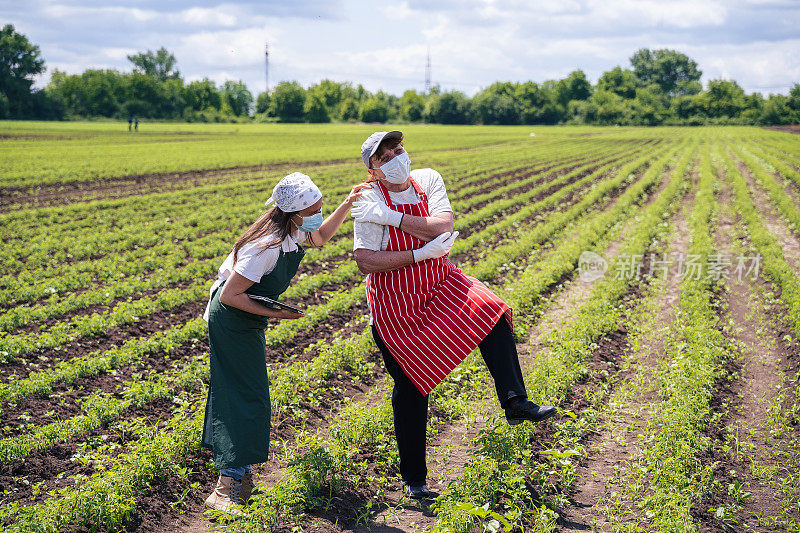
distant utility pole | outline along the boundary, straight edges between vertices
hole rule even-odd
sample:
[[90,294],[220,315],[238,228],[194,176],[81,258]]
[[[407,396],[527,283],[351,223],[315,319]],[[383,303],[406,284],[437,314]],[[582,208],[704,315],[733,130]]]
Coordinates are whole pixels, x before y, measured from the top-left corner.
[[430,50],[428,46],[427,57],[425,72],[425,93],[429,92],[431,87],[431,69]]
[[265,46],[265,62],[266,84],[266,90],[268,93],[269,89],[269,54],[268,43],[266,43]]

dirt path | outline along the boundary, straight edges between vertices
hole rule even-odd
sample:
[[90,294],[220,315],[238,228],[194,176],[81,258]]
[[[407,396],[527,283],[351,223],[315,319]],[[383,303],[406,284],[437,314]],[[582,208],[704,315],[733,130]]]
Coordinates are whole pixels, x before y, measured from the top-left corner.
[[[723,531],[712,511],[728,507],[737,517],[741,531],[770,532],[780,529],[775,521],[785,514],[774,476],[786,468],[786,459],[782,450],[796,446],[789,440],[800,434],[800,430],[781,435],[776,429],[774,410],[796,405],[797,400],[787,382],[800,353],[797,343],[787,340],[787,330],[776,318],[781,315],[780,306],[764,297],[772,290],[771,284],[762,278],[754,279],[750,276],[730,275],[724,298],[728,306],[723,316],[727,325],[726,334],[738,349],[738,361],[733,363],[740,378],[718,392],[715,399],[723,419],[710,431],[717,440],[713,460],[720,462],[714,473],[719,486],[698,506],[697,517],[706,531]],[[720,251],[733,256],[754,254],[742,236],[741,219],[732,212],[733,196],[727,181],[721,180],[719,203],[721,207],[715,240]],[[736,483],[750,496],[740,499],[735,497]],[[775,473],[765,477],[758,473],[767,471]],[[800,512],[794,511],[794,518],[798,521]],[[760,209],[764,206],[762,197]]]
[[[649,414],[648,404],[656,399],[649,379],[657,362],[664,354],[665,338],[675,318],[675,312],[680,290],[680,279],[671,267],[666,277],[661,279],[651,301],[646,302],[649,312],[643,315],[644,323],[637,329],[642,333],[629,338],[628,350],[620,358],[624,363],[614,379],[616,383],[602,416],[598,434],[593,441],[587,444],[588,459],[578,467],[575,486],[570,505],[560,519],[560,531],[569,532],[584,531],[596,528],[600,530],[610,526],[603,515],[595,511],[595,505],[607,492],[620,491],[610,483],[617,469],[634,456],[638,432],[644,427]],[[674,217],[674,228],[668,252],[670,259],[686,253],[689,244],[688,215],[693,204],[695,193],[693,188],[683,198],[679,209]]]
[[784,257],[791,266],[796,274],[800,277],[800,238],[791,232],[775,207],[766,191],[758,185],[747,167],[742,162],[737,162],[738,169],[747,182],[754,203],[757,209],[761,214],[761,219],[766,228],[773,234],[783,250]]
[[185,189],[229,181],[233,176],[237,180],[242,180],[246,174],[250,180],[262,180],[265,174],[277,173],[291,169],[353,164],[351,159],[341,159],[326,161],[295,163],[280,163],[264,165],[240,166],[178,172],[165,172],[139,175],[97,179],[90,182],[73,182],[48,184],[26,187],[5,187],[0,195],[0,213],[19,209],[59,205],[103,199],[114,199],[124,197]]

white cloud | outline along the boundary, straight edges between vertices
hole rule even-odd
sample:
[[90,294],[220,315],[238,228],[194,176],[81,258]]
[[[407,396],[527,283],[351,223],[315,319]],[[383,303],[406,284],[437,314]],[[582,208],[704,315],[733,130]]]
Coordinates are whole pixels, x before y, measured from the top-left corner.
[[223,8],[206,8],[194,7],[170,15],[170,19],[175,22],[195,26],[210,26],[235,27],[238,21],[237,16],[231,13],[230,11]]
[[326,77],[399,93],[408,88],[422,89],[426,50],[430,46],[434,83],[471,93],[497,80],[543,80],[560,77],[579,67],[593,80],[616,65],[628,66],[628,58],[639,48],[674,48],[697,60],[706,80],[720,76],[734,78],[747,90],[786,91],[793,82],[800,81],[795,51],[800,49],[800,33],[793,22],[800,18],[800,2],[784,0],[565,0],[557,2],[532,2],[525,0],[402,0],[392,5],[377,5],[370,0],[315,2],[307,0],[272,0],[205,4],[190,0],[167,2],[139,0],[132,7],[91,0],[33,0],[0,6],[0,19],[10,21],[41,47],[49,69],[58,67],[74,73],[90,68],[131,69],[127,54],[163,46],[175,54],[180,72],[187,79],[243,79],[255,93],[264,88],[264,42],[270,41],[271,84],[283,79],[296,80],[307,85]]
[[681,29],[721,25],[725,22],[727,10],[722,3],[711,1],[681,0],[617,0],[613,2],[606,0],[591,0],[586,4],[590,10],[589,17],[598,22],[610,24],[617,23],[628,24],[632,21],[643,26],[663,26]]
[[181,37],[175,49],[176,54],[185,57],[192,57],[193,61],[201,65],[216,66],[237,67],[263,63],[264,55],[264,46],[271,34],[267,27],[217,31],[204,31]]
[[119,19],[127,19],[139,22],[147,22],[155,20],[162,16],[158,11],[135,8],[117,7],[103,7],[97,8],[73,6],[61,4],[46,4],[42,9],[41,13],[44,17],[58,19],[62,19],[86,17],[101,18],[111,17]]

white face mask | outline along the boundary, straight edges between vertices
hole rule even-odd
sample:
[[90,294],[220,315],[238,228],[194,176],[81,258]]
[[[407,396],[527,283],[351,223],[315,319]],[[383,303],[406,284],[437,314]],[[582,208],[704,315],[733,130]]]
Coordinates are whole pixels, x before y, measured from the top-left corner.
[[378,168],[384,173],[386,181],[393,184],[402,184],[407,180],[410,174],[410,167],[411,163],[410,158],[406,152],[403,152]]

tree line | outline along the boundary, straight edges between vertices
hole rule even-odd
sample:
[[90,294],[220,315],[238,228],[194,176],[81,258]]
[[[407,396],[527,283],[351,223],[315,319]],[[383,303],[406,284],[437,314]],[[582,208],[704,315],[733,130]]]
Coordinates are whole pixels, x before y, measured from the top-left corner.
[[640,49],[631,56],[629,68],[618,66],[602,74],[594,85],[580,69],[559,80],[494,83],[470,97],[460,91],[443,91],[437,86],[425,92],[406,90],[401,97],[381,91],[374,93],[348,82],[325,80],[306,88],[295,82],[285,81],[254,97],[242,81],[227,81],[219,86],[207,79],[187,82],[180,75],[174,55],[165,49],[129,55],[132,72],[121,72],[115,69],[89,69],[80,74],[69,74],[55,69],[46,88],[33,90],[33,77],[46,70],[39,48],[8,24],[0,32],[0,118],[35,119],[74,119],[100,117],[124,118],[129,117],[210,122],[246,121],[273,122],[311,122],[352,121],[375,122],[422,122],[448,124],[538,124],[673,125],[730,124],[775,125],[800,123],[800,84],[795,82],[788,95],[748,93],[734,80],[711,79],[704,88],[700,81],[702,73],[696,62],[681,52],[667,49]]

